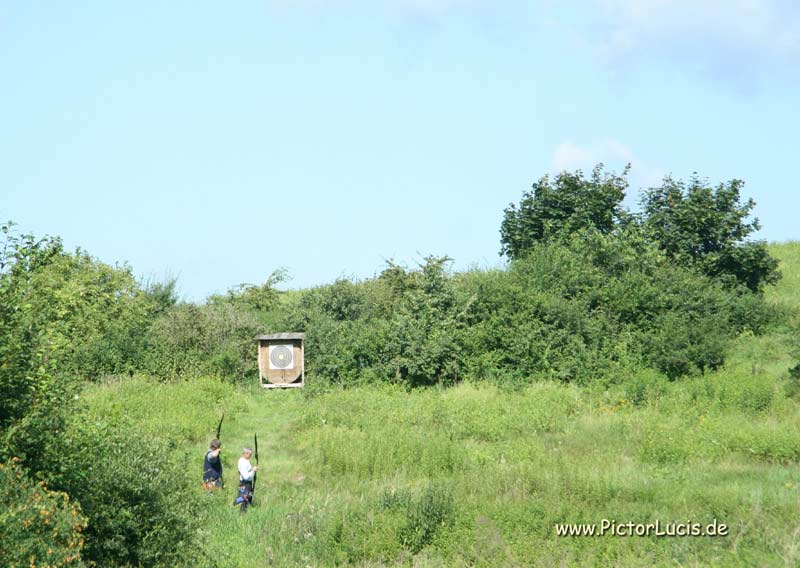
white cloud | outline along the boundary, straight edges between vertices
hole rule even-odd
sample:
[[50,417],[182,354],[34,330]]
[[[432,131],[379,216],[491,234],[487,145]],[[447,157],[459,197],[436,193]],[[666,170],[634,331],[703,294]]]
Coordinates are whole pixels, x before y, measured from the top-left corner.
[[[800,0],[572,0],[537,0],[532,10],[543,25],[557,29],[574,45],[591,51],[616,70],[635,68],[660,68],[673,63],[679,70],[726,83],[744,91],[752,91],[757,85],[757,79],[791,75],[793,79],[800,76]],[[514,10],[510,3],[486,0],[369,0],[369,4],[383,7],[398,14],[438,18],[459,10],[473,10],[479,6],[496,13]],[[275,4],[290,6],[314,6],[331,8],[364,4],[368,0],[267,0]]]
[[631,186],[648,187],[660,184],[665,172],[661,169],[647,164],[637,157],[632,150],[618,140],[612,139],[606,139],[586,145],[580,145],[568,140],[558,145],[552,155],[551,166],[554,171],[573,170],[580,169],[586,172],[590,171],[600,162],[604,163],[608,168],[620,172],[627,164],[631,164]]
[[747,57],[800,57],[800,5],[794,0],[593,0],[600,10],[605,29],[602,45],[607,55],[614,56],[642,50],[665,49],[679,52],[684,45],[697,59],[707,57],[709,51],[721,50]]

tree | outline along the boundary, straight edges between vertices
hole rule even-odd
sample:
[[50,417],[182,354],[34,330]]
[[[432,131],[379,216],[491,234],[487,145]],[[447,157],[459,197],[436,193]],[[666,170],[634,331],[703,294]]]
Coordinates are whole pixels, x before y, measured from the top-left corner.
[[245,283],[231,289],[224,295],[212,295],[209,299],[209,304],[222,304],[227,303],[234,306],[240,306],[259,311],[268,311],[276,306],[281,292],[276,289],[276,285],[290,280],[287,268],[280,268],[273,271],[264,283],[260,285]]
[[46,348],[45,331],[49,322],[47,315],[36,309],[35,278],[52,264],[62,251],[61,240],[48,238],[38,239],[31,235],[17,235],[13,223],[9,222],[0,227],[4,239],[0,247],[0,432],[12,422],[19,419],[29,413],[58,386],[51,379],[52,361]]
[[[139,286],[128,267],[109,267],[83,252],[65,253],[60,239],[17,234],[12,223],[0,225],[0,510],[0,534],[3,538],[5,565],[33,564],[38,559],[52,566],[81,565],[84,558],[90,566],[175,566],[180,558],[189,565],[199,553],[197,503],[189,490],[190,478],[185,475],[170,440],[141,430],[132,422],[88,420],[86,415],[76,416],[79,407],[72,395],[82,386],[80,378],[92,378],[136,362],[137,351],[127,349],[147,333],[151,319],[162,307]],[[169,290],[157,292],[169,304]]]
[[765,284],[774,284],[780,277],[777,260],[771,257],[764,241],[747,241],[748,236],[761,227],[757,218],[748,219],[755,205],[754,199],[741,202],[741,192],[744,182],[736,179],[720,184],[713,188],[695,174],[687,184],[667,176],[660,187],[646,190],[642,198],[642,224],[651,239],[670,257],[682,265],[694,268],[714,278],[733,281],[744,285],[753,291],[760,291]]
[[626,178],[630,165],[619,175],[604,172],[604,164],[598,164],[587,179],[580,169],[573,173],[564,171],[558,174],[552,182],[548,176],[541,177],[532,187],[532,191],[524,193],[518,205],[512,203],[505,209],[501,229],[501,254],[513,259],[522,256],[537,243],[564,237],[586,229],[592,229],[604,234],[611,233],[626,215],[621,205],[628,183]]

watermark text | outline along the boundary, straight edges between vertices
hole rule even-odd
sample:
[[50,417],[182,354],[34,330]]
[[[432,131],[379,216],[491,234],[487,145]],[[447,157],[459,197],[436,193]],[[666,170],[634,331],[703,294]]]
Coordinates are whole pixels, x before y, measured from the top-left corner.
[[555,525],[556,535],[562,537],[594,537],[598,536],[631,537],[637,536],[642,537],[652,536],[661,537],[723,537],[728,535],[729,527],[715,519],[708,523],[690,522],[692,521],[663,523],[658,520],[652,523],[618,522],[612,519],[603,519],[598,523],[573,524],[567,523],[559,523]]

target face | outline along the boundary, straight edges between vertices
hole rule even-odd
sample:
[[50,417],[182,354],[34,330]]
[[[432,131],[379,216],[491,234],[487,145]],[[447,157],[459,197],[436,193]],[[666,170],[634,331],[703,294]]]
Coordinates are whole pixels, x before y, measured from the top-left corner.
[[269,347],[269,369],[285,370],[294,368],[293,353],[293,345],[273,345]]

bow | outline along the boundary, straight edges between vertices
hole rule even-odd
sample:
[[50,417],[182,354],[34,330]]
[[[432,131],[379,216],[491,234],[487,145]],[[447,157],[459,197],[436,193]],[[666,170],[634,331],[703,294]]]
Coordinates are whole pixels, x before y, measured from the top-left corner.
[[[254,449],[255,453],[256,465],[259,465],[258,448],[257,434],[254,433]],[[253,490],[255,489],[257,476],[257,472],[255,472],[253,478],[253,482],[252,484]]]
[[[216,429],[216,436],[215,436],[217,440],[220,440],[221,428],[224,418],[225,415],[224,410]],[[224,479],[223,481],[221,477],[221,485],[224,490]],[[221,460],[221,455],[220,458]]]
[[216,432],[216,439],[220,439],[221,428],[224,418],[225,414],[223,411],[223,413],[217,427]]

